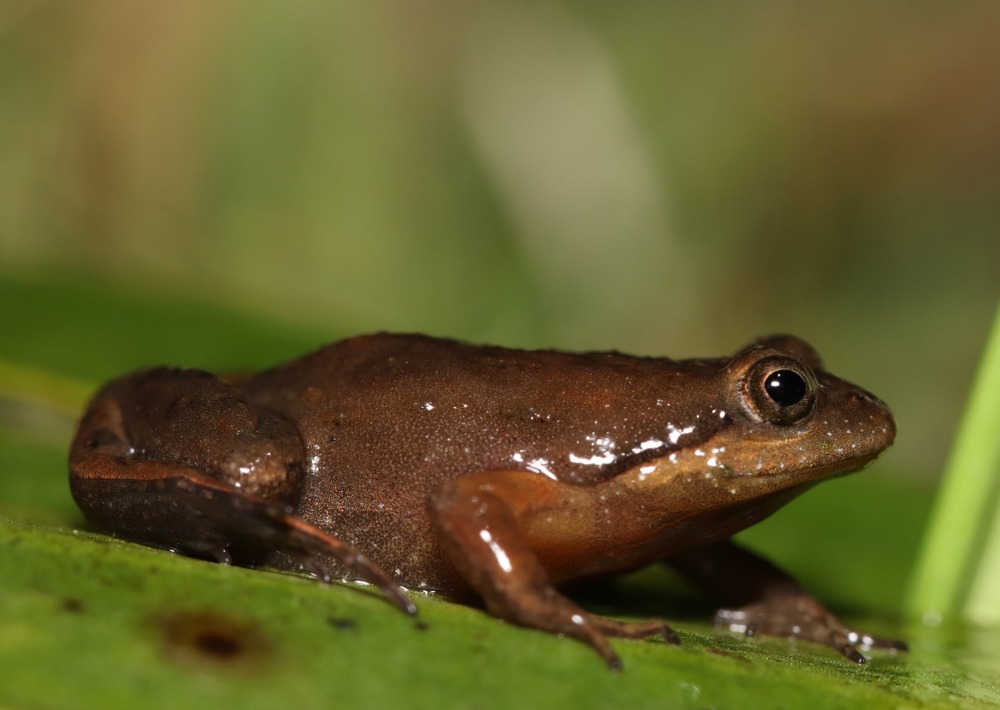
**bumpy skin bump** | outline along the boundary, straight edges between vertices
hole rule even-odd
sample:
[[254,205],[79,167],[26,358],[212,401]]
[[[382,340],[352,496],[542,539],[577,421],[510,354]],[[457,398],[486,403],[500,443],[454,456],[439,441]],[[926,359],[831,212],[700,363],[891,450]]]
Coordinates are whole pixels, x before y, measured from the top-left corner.
[[80,425],[70,459],[72,493],[94,526],[134,539],[226,560],[316,571],[373,581],[407,611],[413,608],[397,586],[437,590],[456,597],[479,595],[491,613],[524,625],[567,634],[592,645],[613,669],[620,665],[607,636],[677,638],[661,621],[626,625],[590,615],[556,590],[568,580],[625,571],[662,559],[738,608],[719,614],[719,622],[751,632],[796,635],[823,643],[858,661],[857,639],[897,647],[847,630],[785,574],[724,540],[769,514],[817,481],[862,468],[890,444],[896,430],[889,410],[872,395],[825,372],[814,350],[796,337],[778,336],[754,344],[732,358],[677,361],[609,353],[576,354],[481,347],[421,336],[380,334],[345,340],[256,376],[220,378],[199,371],[160,369],[137,373],[111,383],[96,395]]

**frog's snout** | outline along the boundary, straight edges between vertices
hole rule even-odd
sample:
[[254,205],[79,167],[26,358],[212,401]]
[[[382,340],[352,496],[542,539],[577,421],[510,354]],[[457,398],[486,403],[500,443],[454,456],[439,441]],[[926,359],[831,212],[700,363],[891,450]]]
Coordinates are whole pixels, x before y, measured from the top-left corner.
[[880,440],[877,449],[881,450],[892,444],[896,435],[896,424],[891,411],[886,403],[868,391],[856,388],[848,397],[849,402],[859,409],[866,409],[871,410],[870,417],[873,423],[881,425],[874,428],[873,434]]

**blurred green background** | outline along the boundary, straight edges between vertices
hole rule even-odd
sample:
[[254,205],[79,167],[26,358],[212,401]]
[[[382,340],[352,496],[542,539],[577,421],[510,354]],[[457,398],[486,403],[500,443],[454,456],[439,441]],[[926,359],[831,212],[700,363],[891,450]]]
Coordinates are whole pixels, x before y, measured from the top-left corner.
[[[75,417],[92,387],[124,370],[160,362],[224,369],[264,366],[349,334],[382,329],[417,331],[509,345],[692,356],[728,354],[759,335],[787,330],[811,340],[835,373],[862,384],[891,404],[900,428],[896,446],[868,473],[814,492],[748,536],[846,613],[898,611],[922,525],[1000,290],[1000,4],[988,2],[768,3],[421,2],[219,1],[2,0],[0,12],[0,514],[9,515],[0,562],[43,579],[0,590],[31,624],[0,628],[0,657],[35,675],[43,692],[62,623],[45,592],[69,547],[83,572],[57,582],[72,590],[119,566],[103,563],[105,543],[63,539],[79,519],[65,485],[65,453]],[[908,673],[922,690],[968,686],[968,665],[942,681],[926,682],[930,630],[909,630],[915,652],[899,663],[882,661],[880,674]],[[254,588],[273,582],[176,559],[166,563],[198,577],[209,595],[217,573]],[[545,644],[473,614],[484,634],[507,635],[517,652]],[[144,602],[126,587],[92,591],[142,618]],[[25,537],[30,555],[11,553],[23,527],[40,522],[57,528]],[[147,669],[131,636],[115,659]],[[701,653],[707,687],[718,687],[718,659]],[[105,621],[97,612],[70,627],[84,638]],[[148,551],[129,550],[123,557],[143,579]],[[411,639],[414,677],[423,677],[423,646]],[[629,654],[673,652],[653,645],[622,644]],[[994,664],[995,646],[966,655]],[[995,698],[993,679],[968,696]],[[837,688],[853,672],[831,663]],[[323,659],[356,652],[334,645]],[[869,685],[901,686],[870,673]],[[316,590],[323,604],[338,590]]]
[[[306,330],[315,341],[376,329],[412,330],[512,345],[593,348],[681,356],[726,354],[762,333],[790,330],[812,341],[835,371],[872,389],[894,406],[901,427],[892,466],[912,479],[932,480],[942,463],[1000,285],[1000,7],[993,3],[631,3],[293,2],[8,1],[0,4],[0,276],[93,285],[133,302],[150,295],[223,306]],[[117,345],[103,333],[52,346],[95,361]],[[20,332],[2,332],[0,357],[18,360]],[[170,352],[134,352],[129,366],[162,360]],[[112,357],[93,377],[113,376],[121,364]],[[30,315],[31,302],[2,303]],[[184,363],[223,368],[231,362]]]

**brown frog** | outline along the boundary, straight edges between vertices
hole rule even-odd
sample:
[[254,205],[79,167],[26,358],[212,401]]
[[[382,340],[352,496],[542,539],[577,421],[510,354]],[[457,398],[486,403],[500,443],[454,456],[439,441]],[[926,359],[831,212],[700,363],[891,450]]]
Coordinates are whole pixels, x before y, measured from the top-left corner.
[[109,383],[97,393],[82,419],[70,452],[71,493],[93,526],[123,537],[225,562],[292,569],[369,581],[410,614],[416,609],[402,588],[438,591],[458,598],[477,594],[491,614],[518,624],[572,636],[592,646],[612,669],[621,665],[607,637],[659,637],[676,644],[676,634],[660,620],[626,623],[590,614],[558,590],[564,582],[632,570],[662,560],[732,607],[718,613],[716,623],[746,632],[798,637],[830,646],[858,664],[866,661],[859,648],[904,646],[849,630],[785,573],[728,540],[819,481],[862,468],[892,443],[896,427],[887,406],[867,392],[826,372],[813,348],[791,335],[766,338],[727,358],[683,360],[634,357],[613,352],[577,354],[484,347],[417,335],[376,334],[346,340],[253,376],[217,376],[198,370],[160,368],[138,372]]

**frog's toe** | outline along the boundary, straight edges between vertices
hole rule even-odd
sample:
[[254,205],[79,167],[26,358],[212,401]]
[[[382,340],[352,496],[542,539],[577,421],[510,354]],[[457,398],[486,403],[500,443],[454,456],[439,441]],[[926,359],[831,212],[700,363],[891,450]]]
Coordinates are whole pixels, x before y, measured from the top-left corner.
[[860,665],[867,663],[867,658],[862,654],[862,650],[877,649],[899,651],[907,650],[906,644],[901,641],[893,641],[874,637],[870,635],[850,630],[831,616],[831,625],[824,639],[822,630],[813,636],[807,635],[803,637],[825,645],[837,651],[843,656],[849,660]]
[[909,652],[909,645],[903,640],[886,638],[865,633],[865,632],[854,630],[850,630],[848,633],[849,638],[852,643],[865,649],[874,649],[901,652]]
[[334,560],[346,570],[350,576],[368,582],[383,592],[388,599],[405,613],[415,615],[418,609],[397,583],[377,565],[355,547],[326,533],[296,516],[285,514],[279,516],[275,521],[280,527],[280,534],[275,541],[278,548],[293,559],[298,560],[305,571],[312,574],[325,583],[331,581],[331,573],[322,558],[326,556]]
[[642,622],[636,622],[628,623],[602,617],[594,616],[592,620],[594,624],[603,634],[614,637],[634,639],[640,639],[658,636],[673,645],[679,645],[680,640],[675,631],[663,621],[655,619]]

